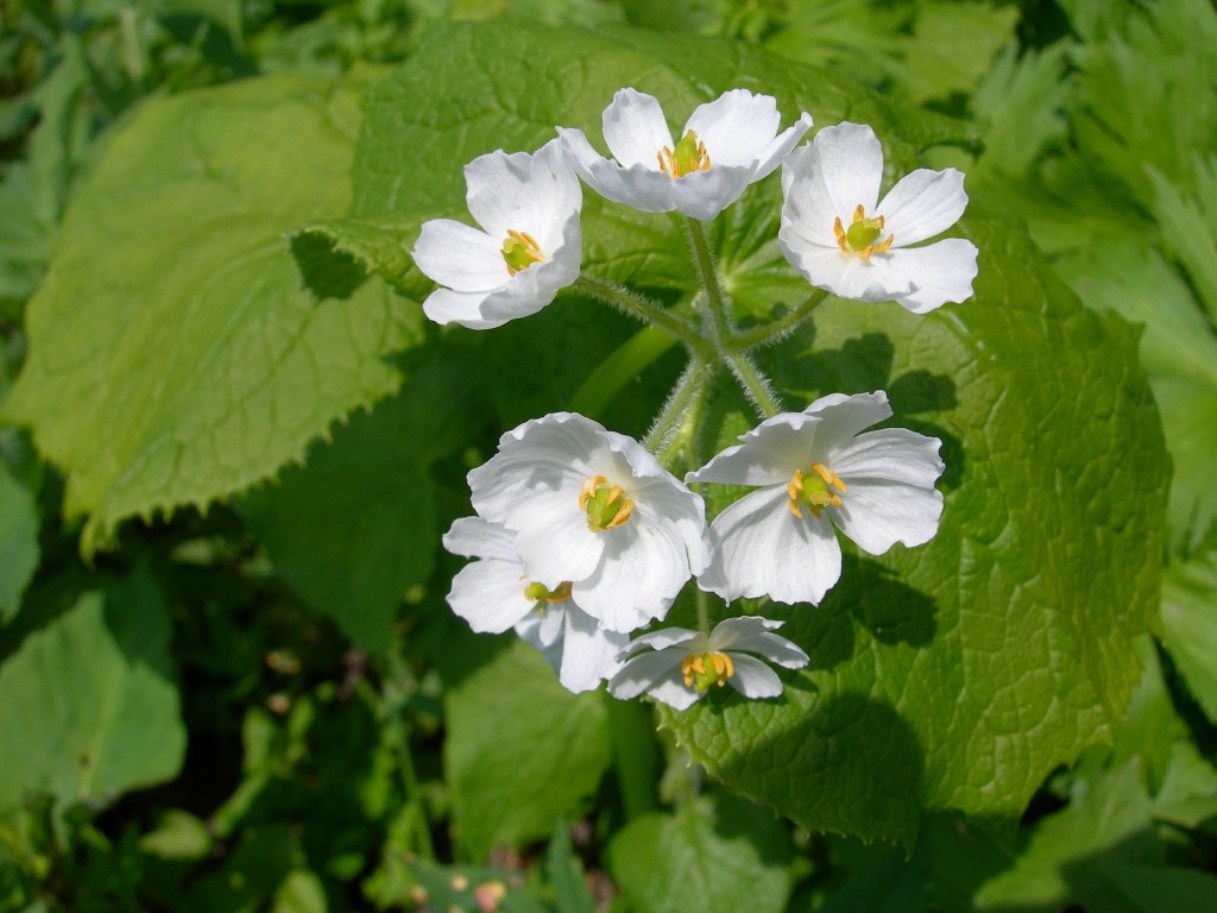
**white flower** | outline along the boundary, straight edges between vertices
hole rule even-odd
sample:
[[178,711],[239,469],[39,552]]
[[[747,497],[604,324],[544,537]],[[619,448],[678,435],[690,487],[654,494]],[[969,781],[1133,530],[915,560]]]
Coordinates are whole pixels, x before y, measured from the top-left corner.
[[703,503],[637,442],[574,413],[556,413],[524,423],[501,437],[498,454],[468,475],[473,505],[479,516],[508,528],[514,535],[513,547],[522,560],[527,579],[553,588],[566,581],[578,588],[578,605],[610,631],[629,632],[663,616],[689,577],[703,570],[708,559]]
[[606,631],[578,606],[578,595],[568,581],[552,589],[538,582],[529,580],[512,544],[513,534],[504,527],[475,517],[457,519],[443,538],[444,548],[455,554],[476,559],[456,574],[448,598],[449,605],[477,632],[501,633],[512,627],[523,639],[540,649],[567,689],[576,693],[596,688],[600,681],[611,677],[621,666],[616,656],[628,642],[628,634]]
[[657,99],[629,88],[619,90],[603,116],[603,136],[615,160],[607,160],[596,152],[580,129],[559,127],[558,131],[583,179],[602,196],[646,212],[678,211],[695,219],[710,220],[739,197],[748,185],[772,173],[812,125],[812,118],[804,112],[796,123],[778,135],[781,118],[774,98],[734,89],[695,110],[675,143]]
[[583,197],[578,179],[571,171],[556,139],[533,154],[494,152],[478,157],[465,167],[468,209],[482,230],[447,218],[425,222],[411,255],[420,271],[442,286],[427,298],[422,308],[429,318],[441,324],[454,323],[477,330],[498,327],[512,319],[534,314],[552,301],[558,291],[578,279],[581,261],[581,239],[579,217]]
[[[665,629],[634,639],[622,654],[627,660],[609,684],[609,692],[623,701],[645,693],[678,710],[686,709],[702,697],[711,686],[731,684],[734,689],[749,698],[772,698],[782,694],[782,685],[777,675],[764,663],[749,654],[753,653],[786,668],[795,669],[806,665],[810,657],[791,641],[769,632],[781,627],[783,623],[759,617],[735,617],[720,622],[708,637],[696,631],[680,628]],[[638,652],[645,647],[652,647],[652,652]]]
[[962,174],[956,170],[916,170],[899,181],[881,201],[877,203],[883,167],[882,147],[869,126],[846,123],[821,129],[812,143],[792,152],[782,169],[784,199],[778,243],[787,259],[811,284],[841,297],[869,301],[893,300],[915,314],[926,313],[949,301],[962,302],[972,295],[972,282],[977,273],[977,247],[964,239],[948,239],[918,248],[909,247],[949,229],[961,217],[967,203]]
[[854,395],[832,394],[815,401],[804,412],[775,415],[741,437],[742,444],[724,450],[701,469],[686,476],[686,481],[727,483],[760,487],[724,509],[712,523],[713,556],[706,572],[699,577],[699,586],[728,599],[766,595],[781,603],[819,602],[840,577],[841,555],[834,524],[868,554],[883,555],[896,541],[912,547],[926,542],[936,534],[944,500],[934,485],[945,467],[938,454],[941,441],[906,429],[894,428],[858,433],[893,414],[885,392]]

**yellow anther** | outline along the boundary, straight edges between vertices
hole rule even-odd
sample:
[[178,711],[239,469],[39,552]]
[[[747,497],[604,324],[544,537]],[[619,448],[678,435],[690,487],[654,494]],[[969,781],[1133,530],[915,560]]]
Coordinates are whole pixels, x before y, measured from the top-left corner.
[[532,236],[525,232],[514,230],[507,231],[508,236],[502,247],[501,252],[507,267],[509,274],[513,276],[521,270],[528,269],[531,265],[544,259],[537,242]]
[[626,523],[632,515],[635,505],[620,486],[612,483],[602,476],[587,478],[581,487],[578,503],[581,510],[585,511],[589,529],[595,532],[599,532],[618,527]]
[[822,464],[816,463],[810,467],[808,474],[797,468],[787,486],[789,509],[796,518],[803,519],[802,505],[806,504],[816,519],[820,517],[824,507],[830,506],[838,508],[844,504],[839,494],[847,494],[847,487],[837,474]]
[[684,684],[703,694],[713,685],[724,686],[730,677],[734,675],[734,666],[729,654],[715,651],[702,654],[691,655],[682,660],[681,667]]
[[556,588],[551,591],[542,582],[532,581],[525,587],[524,594],[527,599],[533,602],[539,602],[543,601],[549,604],[558,604],[571,598],[572,592],[572,583],[568,581],[561,582]]
[[856,207],[849,229],[845,228],[839,216],[834,219],[833,231],[839,248],[844,254],[855,254],[866,262],[873,254],[886,252],[892,245],[895,236],[891,235],[881,241],[878,241],[885,228],[885,218],[881,215],[870,218],[865,217],[865,208],[860,204]]
[[704,142],[699,141],[694,131],[688,131],[677,144],[674,150],[665,146],[657,154],[660,170],[671,178],[675,179],[695,171],[707,171],[711,164]]

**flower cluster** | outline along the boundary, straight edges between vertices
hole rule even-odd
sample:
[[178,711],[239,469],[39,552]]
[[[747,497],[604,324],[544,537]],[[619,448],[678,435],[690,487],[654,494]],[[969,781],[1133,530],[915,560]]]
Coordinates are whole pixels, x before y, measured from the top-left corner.
[[[658,100],[629,88],[618,91],[603,115],[603,134],[612,158],[603,157],[579,129],[558,127],[558,137],[533,154],[490,152],[466,166],[467,206],[479,229],[446,218],[425,223],[412,253],[417,267],[439,285],[423,305],[432,320],[483,330],[538,312],[569,285],[658,324],[686,343],[692,362],[644,444],[575,413],[557,412],[524,423],[502,436],[496,454],[468,475],[474,516],[456,520],[442,541],[449,552],[472,559],[455,577],[447,601],[478,632],[503,632],[511,628],[541,651],[569,690],[586,691],[607,680],[610,693],[625,700],[645,693],[677,709],[687,708],[715,687],[729,685],[749,699],[778,697],[783,683],[766,662],[794,670],[811,661],[801,647],[774,633],[783,623],[758,616],[729,617],[710,629],[705,592],[726,601],[762,597],[783,604],[819,603],[841,576],[840,532],[869,555],[927,543],[937,532],[944,501],[935,484],[943,471],[939,440],[902,428],[872,428],[893,416],[885,391],[826,395],[799,412],[783,411],[746,352],[790,329],[786,324],[747,337],[736,332],[698,221],[713,219],[755,183],[781,167],[783,199],[778,247],[815,290],[800,318],[827,294],[864,301],[892,300],[916,315],[969,298],[977,271],[975,246],[961,238],[922,243],[954,225],[967,206],[961,173],[914,170],[880,198],[883,152],[870,127],[846,123],[821,129],[810,143],[796,148],[813,124],[806,112],[783,131],[775,99],[737,88],[694,110],[679,135],[672,135]],[[632,293],[581,276],[581,181],[605,198],[644,212],[677,212],[685,216],[714,333]],[[697,414],[708,381],[720,363],[729,367],[762,412],[762,423],[694,470]],[[662,620],[691,578],[698,586],[699,629],[662,628],[630,637]],[[705,503],[689,484],[753,487],[707,523]],[[679,463],[687,470],[682,482],[670,470]]]

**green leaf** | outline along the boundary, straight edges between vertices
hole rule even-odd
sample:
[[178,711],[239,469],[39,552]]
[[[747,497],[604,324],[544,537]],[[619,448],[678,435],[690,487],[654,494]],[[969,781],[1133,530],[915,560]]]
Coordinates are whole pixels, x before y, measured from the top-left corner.
[[564,821],[559,820],[555,825],[548,849],[547,875],[554,891],[557,913],[596,913],[596,904],[584,876],[583,869],[572,848],[569,829]]
[[357,115],[354,87],[307,77],[274,77],[149,101],[111,139],[65,216],[58,253],[27,314],[31,354],[6,406],[7,418],[31,425],[40,451],[67,475],[65,510],[69,516],[90,515],[83,537],[86,551],[128,517],[196,505],[237,492],[303,454],[307,442],[355,406],[368,404],[397,389],[400,374],[382,358],[417,339],[417,307],[391,295],[381,282],[366,282],[345,299],[319,301],[305,291],[282,234],[307,221],[340,215],[349,203],[347,182]]
[[38,540],[39,526],[39,514],[33,493],[9,471],[7,463],[0,458],[0,624],[10,621],[20,607],[21,597],[38,564],[40,552]]
[[1160,866],[1133,866],[1113,871],[1113,876],[1121,891],[1142,913],[1177,913],[1183,911],[1217,910],[1217,877],[1207,872],[1190,869]]
[[1059,910],[1072,903],[1113,913],[1130,909],[1122,900],[1114,879],[1131,866],[1162,862],[1163,850],[1150,822],[1152,806],[1141,781],[1139,765],[1134,761],[1098,780],[1069,807],[1038,822],[1031,839],[1011,868],[986,883],[976,895],[976,905],[987,910]]
[[484,858],[495,845],[515,846],[550,834],[555,818],[571,816],[596,789],[610,759],[607,716],[601,694],[574,695],[564,690],[537,650],[516,639],[445,693],[445,708],[448,728],[444,751],[445,778],[452,784],[455,827],[459,840],[476,859]]
[[609,847],[608,862],[615,883],[632,910],[649,913],[682,913],[691,909],[767,911],[784,911],[791,887],[790,863],[792,854],[785,828],[770,813],[733,796],[718,792],[684,804],[672,815],[650,813],[634,820],[616,834]]
[[[887,389],[896,412],[895,423],[943,439],[945,511],[937,537],[921,549],[896,548],[880,559],[847,556],[841,581],[818,608],[759,606],[760,612],[788,620],[783,631],[811,655],[810,669],[790,678],[780,701],[709,700],[682,714],[664,711],[678,738],[717,777],[808,827],[913,844],[923,811],[955,811],[990,820],[1017,818],[1044,777],[1108,733],[1121,718],[1140,671],[1133,638],[1151,627],[1157,605],[1167,468],[1157,416],[1136,358],[1136,332],[1116,317],[1090,314],[1051,276],[1038,254],[1012,224],[986,216],[974,202],[964,229],[982,251],[975,296],[920,318],[892,305],[864,305],[830,299],[815,312],[814,327],[773,350],[763,364],[794,409],[827,392]],[[745,414],[727,412],[722,439],[753,423]]]
[[1217,655],[1217,607],[1214,603],[1214,595],[1217,591],[1217,549],[1210,549],[1185,562],[1170,566],[1163,586],[1162,603],[1163,642],[1192,694],[1211,720],[1217,724],[1217,671],[1212,658]]
[[0,730],[7,734],[0,744],[0,813],[15,808],[28,794],[47,793],[64,805],[80,802],[105,805],[129,790],[162,782],[176,775],[184,756],[186,732],[179,718],[179,698],[169,651],[170,626],[168,611],[150,578],[138,576],[101,591],[88,593],[49,626],[30,635],[0,669]]
[[459,374],[459,363],[436,360],[407,384],[401,393],[383,401],[370,413],[356,413],[335,430],[331,443],[313,445],[304,466],[284,469],[277,484],[264,486],[241,498],[237,508],[251,529],[266,546],[277,569],[316,611],[332,616],[361,649],[382,655],[389,643],[396,610],[407,587],[426,581],[439,538],[434,515],[434,490],[428,463],[469,433],[465,402],[472,373]]
[[999,50],[1010,41],[1020,14],[1016,6],[996,6],[977,2],[962,4],[940,0],[925,0],[918,4],[911,45],[895,88],[919,101],[948,97],[953,93],[967,93],[988,73]]

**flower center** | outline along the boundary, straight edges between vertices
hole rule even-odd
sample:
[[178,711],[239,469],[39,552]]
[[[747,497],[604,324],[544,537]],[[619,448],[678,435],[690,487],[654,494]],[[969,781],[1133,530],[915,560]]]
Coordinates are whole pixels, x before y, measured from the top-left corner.
[[695,132],[690,129],[676,145],[674,150],[666,146],[658,153],[659,169],[671,178],[675,179],[695,171],[707,171],[711,164],[704,142],[699,141]]
[[802,505],[808,506],[814,517],[819,518],[824,507],[841,507],[843,502],[838,492],[842,494],[847,493],[847,487],[835,473],[820,463],[814,463],[806,474],[801,470],[796,469],[787,487],[789,498],[788,506],[792,514],[799,519],[803,518]]
[[536,608],[542,611],[549,605],[561,603],[571,598],[572,592],[572,582],[566,581],[561,583],[553,590],[549,590],[542,582],[532,581],[524,589],[525,598],[537,604]]
[[891,234],[881,242],[877,243],[885,227],[885,221],[882,215],[866,219],[864,207],[860,204],[855,209],[852,222],[848,229],[844,228],[840,217],[835,218],[833,227],[839,249],[846,254],[855,253],[864,261],[869,259],[873,254],[886,252],[891,246],[894,238]]
[[723,686],[734,673],[734,666],[730,656],[725,653],[715,651],[688,656],[680,663],[685,686],[694,688],[698,693],[704,693],[713,685]]
[[527,233],[514,230],[508,230],[507,237],[503,244],[501,252],[509,274],[513,276],[518,272],[529,268],[534,263],[542,261],[544,258],[535,239]]
[[596,476],[587,479],[580,490],[579,507],[586,512],[589,529],[594,532],[602,532],[622,525],[629,520],[634,509],[634,502],[626,496],[621,486],[610,483],[604,476]]

